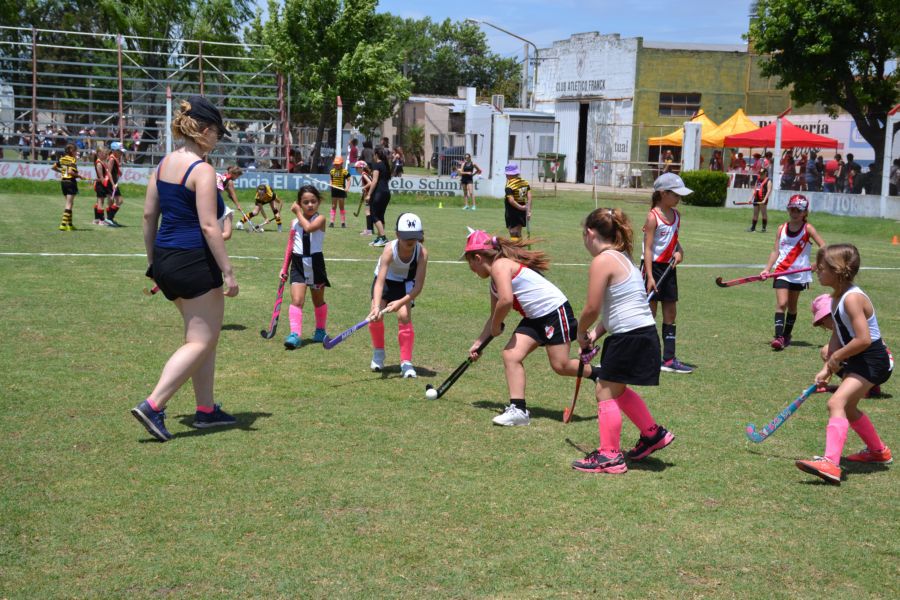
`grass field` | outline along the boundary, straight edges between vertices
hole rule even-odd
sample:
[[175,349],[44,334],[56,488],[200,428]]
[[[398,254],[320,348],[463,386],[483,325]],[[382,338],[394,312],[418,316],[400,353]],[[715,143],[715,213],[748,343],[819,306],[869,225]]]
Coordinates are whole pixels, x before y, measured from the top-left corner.
[[[75,232],[56,232],[63,203],[56,185],[0,181],[0,364],[0,598],[426,597],[443,598],[651,598],[898,598],[898,474],[895,468],[849,467],[842,487],[827,486],[795,469],[792,461],[824,452],[825,394],[815,395],[768,442],[752,445],[742,432],[746,422],[767,423],[812,381],[826,334],[810,326],[809,302],[823,290],[816,284],[804,295],[792,346],[779,354],[770,350],[775,293],[764,283],[719,290],[713,278],[751,275],[760,269],[713,265],[765,263],[774,235],[745,234],[750,211],[684,207],[682,233],[687,265],[679,270],[678,358],[699,366],[692,376],[662,374],[659,388],[640,388],[655,416],[678,437],[673,445],[620,476],[573,472],[568,463],[597,444],[596,405],[585,385],[572,424],[560,422],[575,382],[555,375],[538,352],[527,362],[530,427],[492,428],[490,419],[508,400],[496,341],[443,399],[425,401],[424,385],[437,385],[459,364],[488,315],[488,286],[457,260],[469,225],[503,233],[501,201],[483,199],[477,212],[460,211],[461,200],[395,198],[387,218],[414,209],[423,219],[432,262],[424,291],[415,309],[417,381],[399,379],[395,318],[387,317],[387,373],[371,374],[368,334],[363,330],[330,352],[313,343],[285,352],[286,304],[276,339],[265,341],[257,334],[269,321],[286,234],[236,232],[229,244],[241,293],[228,301],[217,366],[217,400],[241,421],[235,429],[193,430],[193,396],[188,385],[169,404],[170,443],[155,443],[128,413],[153,387],[163,363],[181,341],[180,317],[163,296],[145,297],[140,189],[127,188],[120,229],[93,228],[88,190],[76,199]],[[594,204],[586,194],[569,193],[537,203],[532,226],[556,264],[547,275],[568,295],[578,315],[584,301],[587,255],[581,243],[580,221]],[[376,253],[358,234],[360,223],[352,218],[347,230],[327,230],[329,332],[335,334],[365,317]],[[850,241],[860,246],[864,267],[900,268],[897,223],[812,214],[811,219],[827,242]],[[885,340],[900,344],[900,270],[866,270],[857,281],[873,298]],[[887,443],[900,451],[896,377],[883,386],[888,397],[862,403]],[[648,202],[606,200],[625,209],[640,228]],[[622,443],[630,445],[638,435],[627,419]],[[851,430],[845,453],[862,446]],[[304,338],[313,331],[308,302]],[[786,217],[773,212],[770,232]]]

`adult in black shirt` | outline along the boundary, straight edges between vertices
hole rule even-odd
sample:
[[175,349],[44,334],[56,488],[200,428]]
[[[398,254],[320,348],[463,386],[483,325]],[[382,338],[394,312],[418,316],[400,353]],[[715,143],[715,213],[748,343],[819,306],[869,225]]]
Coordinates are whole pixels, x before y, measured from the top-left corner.
[[369,244],[378,247],[386,246],[387,242],[384,226],[386,209],[390,199],[389,182],[391,178],[388,151],[380,146],[374,151],[375,162],[372,169],[372,178],[370,203],[371,216],[378,236]]

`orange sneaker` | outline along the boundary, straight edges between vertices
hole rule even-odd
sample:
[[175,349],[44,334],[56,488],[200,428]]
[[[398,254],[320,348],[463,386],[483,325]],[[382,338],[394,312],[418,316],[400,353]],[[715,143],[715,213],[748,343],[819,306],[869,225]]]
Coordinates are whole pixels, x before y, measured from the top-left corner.
[[829,483],[840,485],[842,472],[840,467],[826,458],[817,456],[810,460],[799,460],[795,463],[798,468],[803,471],[817,476]]
[[881,464],[888,464],[892,463],[892,454],[890,449],[885,446],[885,448],[879,451],[873,451],[866,448],[855,454],[850,455],[846,457],[847,461],[855,462]]

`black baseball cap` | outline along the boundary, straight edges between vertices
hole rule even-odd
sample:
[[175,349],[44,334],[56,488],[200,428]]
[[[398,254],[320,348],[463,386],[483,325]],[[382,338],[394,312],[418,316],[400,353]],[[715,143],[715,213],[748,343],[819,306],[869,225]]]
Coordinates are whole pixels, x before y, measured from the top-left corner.
[[223,121],[221,113],[218,108],[203,96],[192,96],[186,100],[190,107],[185,114],[198,120],[216,125],[222,133],[224,137],[230,137],[229,133]]

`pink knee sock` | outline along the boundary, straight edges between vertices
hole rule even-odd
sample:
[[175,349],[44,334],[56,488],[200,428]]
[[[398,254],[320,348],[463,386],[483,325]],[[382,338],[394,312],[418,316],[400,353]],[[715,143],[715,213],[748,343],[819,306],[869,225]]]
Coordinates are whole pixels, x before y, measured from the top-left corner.
[[330,222],[334,223],[336,211],[333,207],[330,211]]
[[845,418],[833,417],[829,419],[826,429],[826,434],[825,457],[836,465],[839,464],[842,452],[846,439],[849,427],[849,421]]
[[302,317],[303,319],[302,307],[291,304],[289,308],[289,320],[291,333],[296,333],[299,337],[302,333]]
[[885,448],[885,445],[878,435],[873,425],[866,414],[863,412],[861,417],[855,421],[849,422],[849,426],[856,432],[865,444],[868,449],[876,452]]
[[642,436],[649,437],[655,431],[656,423],[645,403],[639,395],[631,389],[626,387],[625,390],[615,401],[621,410],[634,424],[639,430]]
[[598,403],[598,411],[599,449],[602,454],[609,456],[620,453],[620,443],[622,424],[622,418],[619,406],[616,400],[612,399],[610,400],[602,401]]
[[400,354],[401,362],[410,361],[411,363],[415,336],[414,333],[413,325],[411,322],[406,324],[398,323],[398,342],[400,349]]
[[374,321],[369,323],[369,330],[373,348],[378,349],[384,349],[385,345],[385,329],[383,320],[379,321]]
[[214,407],[212,406],[205,406],[197,405],[196,407],[196,411],[201,413],[210,414],[214,412]]
[[326,326],[328,310],[328,305],[324,303],[323,304],[315,307],[314,309],[316,329],[326,330]]
[[346,222],[346,211],[345,209],[341,209],[340,212],[340,219],[342,224]]

